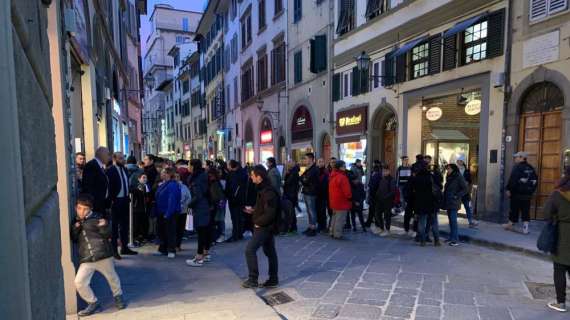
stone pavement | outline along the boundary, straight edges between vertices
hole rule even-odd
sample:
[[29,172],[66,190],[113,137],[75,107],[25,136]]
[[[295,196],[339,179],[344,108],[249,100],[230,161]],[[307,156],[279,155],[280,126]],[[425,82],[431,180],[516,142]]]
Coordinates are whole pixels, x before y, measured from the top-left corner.
[[[221,264],[214,261],[206,267],[200,268],[192,268],[185,265],[185,260],[195,254],[195,242],[187,242],[182,246],[188,249],[183,251],[176,259],[171,260],[164,257],[151,256],[157,246],[147,246],[138,249],[139,255],[126,257],[116,263],[121,280],[125,298],[128,304],[128,309],[117,311],[114,307],[112,297],[109,287],[101,276],[97,274],[93,277],[94,290],[104,308],[103,312],[87,318],[95,320],[102,319],[151,320],[235,320],[239,319],[258,320],[276,320],[281,319],[273,309],[267,305],[251,290],[240,289],[241,281],[232,270]],[[68,320],[77,319],[77,316],[68,316]]]
[[[368,233],[349,233],[346,241],[333,240],[323,234],[313,238],[301,236],[279,237],[277,241],[279,260],[281,287],[268,291],[260,289],[256,292],[261,296],[282,291],[293,297],[295,301],[274,307],[284,318],[292,320],[343,319],[409,319],[426,320],[433,319],[460,320],[464,319],[495,320],[569,319],[568,315],[552,312],[544,306],[547,300],[533,300],[525,282],[552,284],[552,264],[543,260],[511,252],[503,252],[466,244],[454,248],[446,246],[435,248],[431,246],[422,248],[396,230],[396,235],[383,239]],[[245,242],[221,245],[218,250],[218,257],[243,278],[247,274],[243,254]],[[266,260],[260,249],[259,255],[262,274],[266,271]]]
[[[479,228],[469,228],[467,219],[458,217],[459,232],[461,241],[469,242],[475,244],[496,248],[497,249],[515,251],[534,256],[548,259],[548,255],[538,250],[536,246],[537,239],[544,224],[542,221],[531,221],[530,226],[530,234],[526,235],[522,234],[520,222],[516,229],[518,232],[509,231],[505,231],[501,224],[483,221],[479,221]],[[439,229],[441,234],[445,236],[449,235],[449,221],[446,214],[439,214]],[[403,216],[399,216],[392,219],[394,224],[401,227],[403,226]]]

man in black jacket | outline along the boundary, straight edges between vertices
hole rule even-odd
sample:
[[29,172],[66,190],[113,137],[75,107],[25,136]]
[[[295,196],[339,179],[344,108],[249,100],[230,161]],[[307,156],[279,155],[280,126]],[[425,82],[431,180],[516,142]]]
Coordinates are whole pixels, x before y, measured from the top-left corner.
[[515,163],[508,181],[506,188],[506,194],[510,199],[510,204],[509,223],[503,225],[506,230],[512,230],[515,224],[519,222],[519,217],[522,218],[523,224],[523,234],[529,234],[530,209],[531,201],[533,195],[536,190],[538,183],[538,178],[534,168],[527,162],[528,154],[527,152],[519,152],[513,155]]
[[124,309],[125,305],[122,298],[122,291],[119,277],[115,270],[113,259],[112,260],[113,252],[109,239],[111,232],[109,224],[107,220],[103,218],[101,214],[93,211],[93,196],[86,194],[82,194],[78,196],[76,204],[76,218],[71,227],[71,237],[73,241],[78,244],[78,251],[80,264],[75,279],[75,283],[77,291],[83,300],[88,303],[87,307],[78,313],[79,316],[85,316],[93,314],[99,310],[100,306],[90,286],[91,279],[95,271],[101,273],[107,280],[114,296],[115,304],[118,309]]
[[308,217],[309,225],[307,229],[302,233],[308,236],[316,236],[317,213],[316,198],[318,193],[319,179],[319,170],[315,163],[315,158],[313,153],[307,153],[305,156],[305,165],[307,168],[301,176],[302,189]]
[[237,160],[229,160],[228,167],[229,172],[228,174],[226,186],[226,195],[228,202],[232,223],[232,236],[225,242],[231,242],[243,239],[244,225],[244,219],[242,209],[244,205],[246,196],[246,188],[248,181],[247,171],[241,165]]
[[257,185],[258,190],[255,208],[247,207],[245,209],[247,213],[251,214],[254,225],[254,232],[252,237],[247,246],[245,254],[249,273],[248,279],[241,285],[245,288],[254,288],[258,287],[258,278],[259,274],[257,257],[256,253],[259,248],[263,246],[263,252],[268,257],[269,271],[269,279],[261,286],[267,288],[273,288],[278,286],[278,259],[275,247],[275,242],[274,235],[278,230],[279,200],[278,192],[273,188],[269,182],[267,171],[263,165],[256,165],[252,171],[251,176],[253,183]]
[[108,202],[108,197],[109,193],[108,186],[109,182],[105,173],[105,166],[109,161],[110,157],[108,148],[100,147],[95,151],[95,158],[88,162],[83,169],[82,193],[90,194],[94,199],[93,209],[97,212],[106,216],[109,203]]
[[117,249],[119,236],[121,240],[121,254],[126,255],[133,255],[138,253],[128,248],[129,238],[129,189],[128,174],[126,168],[124,167],[125,163],[124,155],[120,152],[113,153],[113,160],[114,164],[106,172],[109,182],[109,198],[111,202],[112,243],[116,259],[121,259]]

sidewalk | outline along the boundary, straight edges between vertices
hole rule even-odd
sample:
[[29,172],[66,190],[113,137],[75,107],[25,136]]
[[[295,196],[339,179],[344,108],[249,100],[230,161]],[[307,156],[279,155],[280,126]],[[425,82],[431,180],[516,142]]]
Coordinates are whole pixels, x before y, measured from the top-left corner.
[[[466,242],[502,250],[508,250],[522,253],[544,259],[548,259],[548,255],[538,250],[536,246],[537,239],[545,222],[537,221],[531,221],[530,226],[530,234],[526,235],[522,234],[520,224],[517,232],[509,231],[505,231],[501,224],[479,221],[479,227],[474,229],[469,228],[467,219],[459,217],[458,219],[460,240]],[[446,214],[439,214],[439,226],[440,234],[446,237],[449,235],[449,221]],[[403,216],[393,218],[393,224],[403,228]]]
[[[241,289],[241,279],[230,269],[222,263],[215,261],[201,268],[193,268],[186,266],[185,261],[195,253],[196,241],[188,241],[183,244],[184,250],[174,259],[151,256],[157,246],[147,246],[137,249],[139,256],[126,256],[116,263],[128,307],[120,312],[115,309],[110,291],[104,279],[97,273],[93,279],[93,288],[103,307],[103,312],[89,317],[90,320],[110,319],[141,320],[224,320],[242,319],[254,320],[277,320],[281,319],[272,308],[265,304],[252,290]],[[77,319],[77,316],[68,316],[66,320]]]

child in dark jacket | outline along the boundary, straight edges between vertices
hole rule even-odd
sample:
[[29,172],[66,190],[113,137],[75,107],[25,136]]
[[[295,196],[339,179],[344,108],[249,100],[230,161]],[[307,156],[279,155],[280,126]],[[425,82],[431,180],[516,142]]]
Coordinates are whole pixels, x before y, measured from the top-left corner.
[[388,167],[384,167],[382,170],[382,177],[378,184],[378,188],[375,195],[376,199],[376,227],[380,229],[377,233],[381,234],[385,232],[388,234],[390,233],[391,219],[392,210],[396,193],[396,180],[392,177]]
[[363,232],[367,232],[366,231],[365,223],[363,215],[363,209],[364,201],[366,197],[366,192],[363,184],[360,178],[356,175],[351,173],[349,176],[349,180],[351,180],[352,202],[352,208],[350,214],[352,224],[352,228],[355,233],[357,231],[356,224],[356,217],[357,215]]

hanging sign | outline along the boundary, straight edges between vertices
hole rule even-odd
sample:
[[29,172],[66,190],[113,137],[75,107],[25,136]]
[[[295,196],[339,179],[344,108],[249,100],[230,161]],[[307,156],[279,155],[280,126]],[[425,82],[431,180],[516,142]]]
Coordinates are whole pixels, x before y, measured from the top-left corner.
[[272,143],[272,130],[263,130],[265,131],[261,131],[260,138],[261,144],[267,144]]
[[471,100],[465,107],[465,112],[467,115],[471,115],[471,116],[479,114],[481,111],[481,100],[474,99],[476,100]]
[[432,107],[426,111],[426,119],[430,121],[434,121],[439,120],[442,116],[443,112],[441,108],[437,107]]

